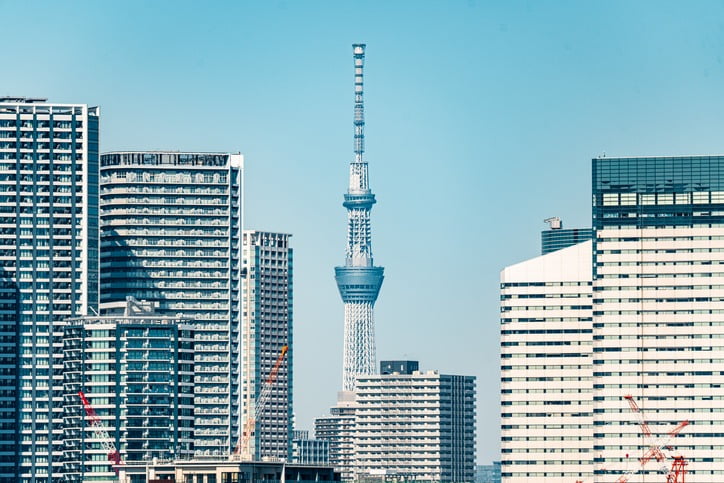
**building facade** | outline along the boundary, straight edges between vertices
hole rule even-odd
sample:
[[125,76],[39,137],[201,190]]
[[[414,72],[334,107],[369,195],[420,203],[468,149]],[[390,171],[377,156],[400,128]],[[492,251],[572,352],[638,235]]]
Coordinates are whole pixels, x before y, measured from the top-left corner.
[[239,388],[240,350],[241,219],[242,155],[226,153],[136,152],[114,152],[101,155],[100,217],[101,221],[101,289],[103,302],[124,301],[128,296],[157,303],[157,314],[191,319],[195,336],[195,450],[198,455],[221,455],[229,453],[239,434],[240,404]]
[[507,483],[554,483],[589,479],[593,474],[593,364],[591,260],[592,242],[588,241],[507,267],[501,273],[501,426],[502,478]]
[[476,420],[475,397],[475,376],[442,375],[435,371],[415,371],[410,374],[395,373],[386,375],[360,376],[357,380],[354,443],[354,475],[358,479],[383,475],[400,479],[447,482],[473,482],[475,478],[475,430]]
[[593,160],[593,227],[596,232],[593,248],[594,409],[595,415],[594,450],[597,481],[608,481],[614,476],[635,468],[635,478],[641,481],[660,481],[659,467],[670,462],[657,463],[654,459],[641,468],[625,455],[640,455],[653,442],[642,436],[635,414],[628,410],[624,397],[633,396],[641,409],[655,439],[662,437],[682,420],[691,423],[670,444],[668,455],[682,454],[688,461],[686,483],[710,483],[724,481],[724,389],[724,212],[724,156],[696,156],[691,157],[625,158],[598,158]]
[[83,391],[104,426],[124,462],[147,462],[157,458],[190,458],[194,450],[194,340],[192,328],[185,319],[159,316],[146,306],[132,300],[121,313],[101,317],[89,316],[68,320],[64,328],[63,345],[64,481],[96,481],[115,482],[117,478],[101,440],[89,423],[78,392]]
[[64,320],[69,317],[84,315],[98,305],[98,150],[99,108],[80,104],[54,104],[42,99],[0,97],[0,262],[3,268],[3,276],[0,282],[0,481],[48,481],[58,479],[62,466],[63,380],[62,367],[62,335]]
[[[242,415],[241,427],[245,427],[247,418],[255,418],[253,437],[250,443],[251,455],[256,459],[269,458],[287,460],[291,457],[291,445],[293,425],[293,295],[293,251],[289,244],[292,235],[257,231],[243,231],[243,275],[242,332],[243,362],[241,371]],[[285,357],[276,374],[276,378],[269,386],[269,397],[260,414],[254,414],[256,404],[263,387],[270,375],[284,346],[288,348]]]

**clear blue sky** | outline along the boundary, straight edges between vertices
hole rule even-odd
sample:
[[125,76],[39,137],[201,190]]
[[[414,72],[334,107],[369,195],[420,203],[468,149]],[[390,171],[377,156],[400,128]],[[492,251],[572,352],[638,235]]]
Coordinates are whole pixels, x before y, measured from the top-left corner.
[[543,218],[559,215],[567,227],[590,226],[590,159],[595,156],[724,153],[724,2],[487,2],[469,1],[323,2],[303,1],[211,2],[131,1],[49,2],[0,0],[4,46],[0,68],[0,94],[44,96],[59,102],[79,102],[102,106],[102,150],[149,149],[240,151],[247,157],[247,228],[292,232],[295,257],[295,401],[298,426],[311,429],[313,418],[327,411],[341,385],[343,308],[333,279],[333,266],[343,263],[346,219],[341,203],[352,153],[352,42],[366,42],[367,160],[378,203],[372,213],[375,260],[387,270],[376,311],[378,358],[418,358],[423,368],[478,376],[478,463],[499,458],[498,279],[500,268],[538,254]]

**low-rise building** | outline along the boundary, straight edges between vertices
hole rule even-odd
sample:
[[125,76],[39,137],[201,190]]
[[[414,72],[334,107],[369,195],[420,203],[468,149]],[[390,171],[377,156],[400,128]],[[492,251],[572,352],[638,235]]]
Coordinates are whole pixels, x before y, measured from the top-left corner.
[[355,423],[355,412],[356,406],[354,393],[350,391],[340,391],[338,395],[338,400],[336,405],[330,409],[330,415],[317,418],[315,422],[315,438],[328,441],[329,447],[329,462],[340,473],[343,480],[350,480],[354,478],[354,445]]
[[301,464],[312,464],[329,465],[329,440],[311,439],[307,430],[294,430],[291,442],[292,451],[291,462]]
[[195,459],[191,460],[162,461],[157,460],[144,463],[128,464],[121,467],[117,483],[169,482],[218,483],[233,483],[267,481],[299,481],[303,482],[340,481],[339,473],[335,472],[331,466],[291,464],[279,461],[275,462],[236,462],[220,459]]

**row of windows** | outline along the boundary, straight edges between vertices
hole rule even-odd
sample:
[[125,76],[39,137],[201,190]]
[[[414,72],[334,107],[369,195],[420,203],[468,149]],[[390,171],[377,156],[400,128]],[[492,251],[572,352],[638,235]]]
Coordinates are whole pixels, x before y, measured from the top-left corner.
[[688,266],[711,265],[724,265],[724,260],[684,260],[682,261],[629,261],[607,262],[597,262],[595,267],[609,267],[632,266]]
[[501,347],[524,346],[565,346],[586,345],[590,345],[593,343],[589,340],[577,341],[572,341],[568,340],[566,341],[527,341],[523,342],[519,341],[515,341],[501,342]]
[[546,323],[555,322],[591,322],[593,318],[589,317],[547,317],[543,318],[539,317],[535,318],[522,318],[501,318],[501,323],[503,324],[517,322],[525,323],[536,322]]
[[[567,418],[580,417],[592,417],[593,413],[591,412],[577,412],[579,413],[561,412],[557,413],[553,412],[537,412],[533,413],[527,412],[529,413],[502,413],[500,417],[505,418],[517,417],[536,418],[541,418],[543,417],[548,418],[563,417]],[[549,448],[554,452],[557,450],[560,452],[564,450],[561,448]],[[565,449],[570,451],[575,452],[578,448]]]
[[534,334],[588,334],[592,333],[592,329],[542,329],[536,330],[530,329],[532,330],[502,330],[500,335],[510,335],[517,334],[515,335]]
[[553,298],[591,298],[590,292],[589,294],[575,293],[558,293],[554,294],[501,294],[501,300],[516,299],[530,299]]
[[83,121],[79,120],[75,120],[75,122],[68,120],[57,120],[53,121],[47,120],[36,120],[24,119],[0,119],[0,128],[17,127],[21,127],[21,132],[26,133],[25,129],[39,128],[43,129],[52,127],[62,129],[70,129],[74,127],[77,129],[83,128]]
[[535,286],[539,287],[546,286],[550,287],[555,286],[589,286],[593,284],[589,281],[580,281],[578,282],[519,282],[501,283],[500,289],[504,289],[510,287],[518,287]]
[[541,311],[550,310],[591,310],[593,306],[589,305],[533,305],[529,306],[505,306],[501,307],[501,312],[510,311],[537,310],[543,310]]
[[[576,381],[591,381],[594,379],[591,377],[580,376],[572,377],[556,377],[546,376],[544,377],[502,377],[500,382],[553,382]],[[594,375],[599,376],[607,373],[594,373]],[[638,373],[632,373],[633,376]],[[608,375],[612,375],[609,372]]]
[[[724,240],[724,235],[711,235],[703,236],[699,235],[683,236],[645,236],[647,235],[632,237],[611,237],[605,236],[611,231],[610,228],[604,231],[599,231],[597,240],[599,244],[609,242],[634,242],[641,243],[662,242],[685,241],[705,241]],[[630,229],[630,227],[626,227],[626,229]]]
[[596,279],[617,279],[640,278],[713,278],[724,277],[724,272],[701,272],[699,273],[646,273],[642,274],[638,273],[602,274],[597,274]]
[[553,364],[549,365],[507,365],[501,366],[501,370],[525,369],[526,370],[548,370],[581,369],[590,369],[590,364],[583,365],[579,364],[567,365],[558,365]]
[[719,253],[724,252],[724,248],[679,248],[675,249],[629,249],[599,250],[595,253],[599,255],[617,255],[624,254],[622,255],[639,254],[664,254],[668,255],[673,254],[709,253]]
[[594,292],[603,291],[632,291],[645,290],[649,291],[668,290],[720,290],[724,289],[724,285],[670,285],[642,286],[644,285],[636,286],[629,286],[615,285],[617,286],[594,287]]
[[502,425],[500,429],[507,430],[525,429],[544,430],[553,430],[576,429],[588,429],[593,428],[594,425],[590,424],[525,424],[521,425]]
[[605,193],[593,197],[594,207],[598,201],[598,205],[609,206],[661,205],[702,204],[724,204],[724,192],[718,191],[697,191],[699,192],[679,193]]

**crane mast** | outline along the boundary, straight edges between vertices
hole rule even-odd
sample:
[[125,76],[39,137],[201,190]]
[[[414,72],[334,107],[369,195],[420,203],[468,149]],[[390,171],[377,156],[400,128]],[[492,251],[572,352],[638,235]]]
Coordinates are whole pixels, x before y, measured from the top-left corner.
[[83,392],[79,390],[78,395],[80,398],[87,417],[88,422],[93,430],[94,436],[99,440],[101,445],[107,454],[108,461],[112,463],[113,470],[117,475],[119,472],[118,465],[124,464],[121,458],[120,452],[116,448],[109,434],[102,423],[96,412]]
[[247,418],[242,433],[232,454],[231,459],[251,460],[253,456],[250,446],[251,438],[253,434],[256,422],[264,410],[269,400],[273,386],[277,378],[279,370],[288,351],[288,346],[284,345],[273,367],[264,382],[260,393],[255,402],[254,409],[254,413]]

